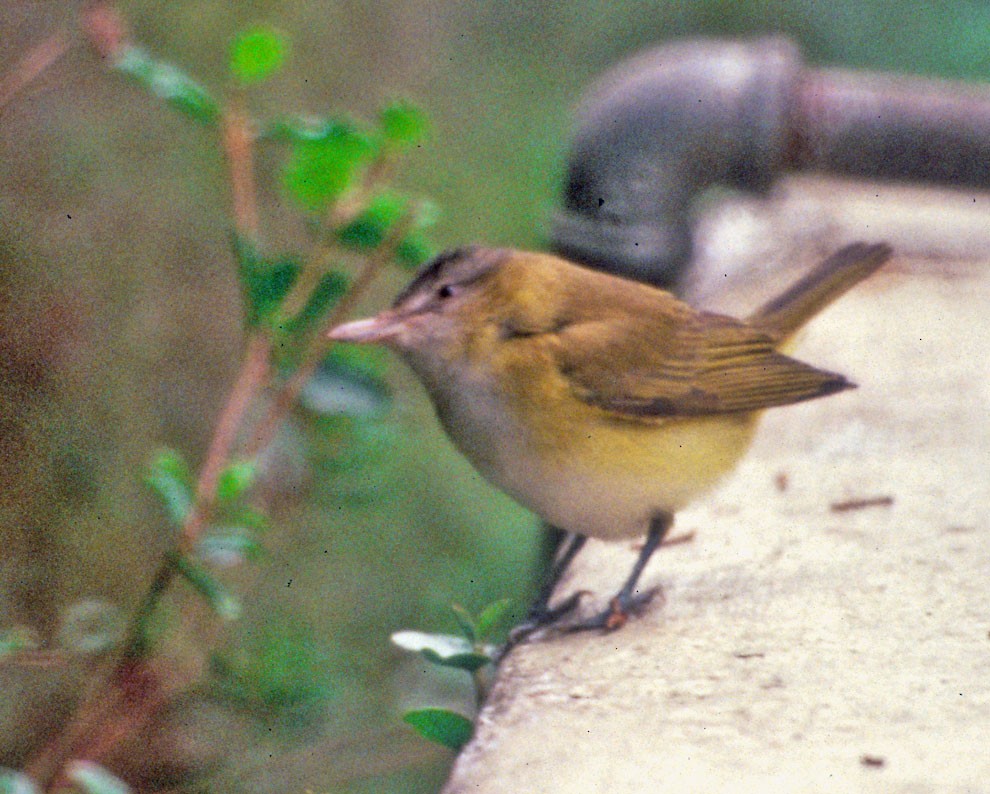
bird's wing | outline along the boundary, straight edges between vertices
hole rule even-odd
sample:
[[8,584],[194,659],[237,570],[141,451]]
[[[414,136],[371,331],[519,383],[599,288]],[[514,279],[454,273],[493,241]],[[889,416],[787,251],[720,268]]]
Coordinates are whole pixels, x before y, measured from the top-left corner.
[[680,322],[644,327],[642,319],[623,317],[574,323],[560,330],[560,341],[556,356],[559,370],[579,399],[616,414],[628,417],[662,417],[706,415],[757,410],[820,397],[854,386],[841,375],[821,370],[791,358],[775,350],[773,337],[751,326],[721,315],[693,312]]

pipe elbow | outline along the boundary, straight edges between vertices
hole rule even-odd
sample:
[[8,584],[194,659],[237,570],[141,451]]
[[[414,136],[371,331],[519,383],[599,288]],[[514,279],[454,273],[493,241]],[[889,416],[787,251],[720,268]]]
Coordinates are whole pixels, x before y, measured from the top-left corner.
[[784,38],[768,38],[747,42],[712,40],[682,41],[652,50],[605,74],[578,109],[568,161],[563,207],[552,220],[552,237],[556,251],[587,264],[667,287],[673,283],[691,254],[690,208],[699,191],[718,183],[755,191],[766,191],[786,159],[790,112],[802,66],[797,48]]

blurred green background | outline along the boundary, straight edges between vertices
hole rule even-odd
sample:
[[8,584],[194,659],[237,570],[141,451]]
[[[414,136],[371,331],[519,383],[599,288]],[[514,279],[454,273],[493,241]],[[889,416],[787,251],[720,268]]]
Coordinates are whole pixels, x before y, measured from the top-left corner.
[[[132,610],[166,542],[163,518],[139,480],[152,449],[167,442],[198,461],[239,360],[241,337],[237,288],[229,246],[228,190],[214,132],[169,111],[78,46],[0,112],[0,624],[28,624],[49,636],[67,605],[97,597]],[[990,76],[990,6],[980,1],[947,3],[784,0],[679,3],[243,2],[203,0],[183,3],[122,2],[118,5],[137,41],[215,88],[223,85],[228,41],[239,29],[262,21],[282,29],[292,43],[287,69],[255,92],[254,107],[262,114],[341,111],[371,117],[385,100],[399,96],[419,101],[433,119],[431,142],[408,158],[398,183],[442,207],[434,238],[440,247],[470,242],[541,247],[561,178],[571,109],[594,76],[637,50],[682,35],[786,33],[800,42],[808,62],[975,79]],[[523,608],[534,583],[539,536],[533,518],[487,487],[443,439],[418,386],[398,364],[388,370],[394,399],[384,418],[361,423],[344,449],[320,422],[297,416],[269,459],[275,526],[263,568],[234,578],[249,607],[228,646],[299,708],[270,730],[246,730],[227,746],[215,790],[434,791],[451,759],[405,730],[398,715],[409,705],[458,701],[466,692],[391,648],[387,637],[396,629],[450,630],[452,601],[473,609],[508,594]],[[73,26],[80,3],[7,1],[0,6],[0,74],[59,25]],[[306,236],[297,217],[272,189],[263,194],[263,232],[273,247],[300,247]],[[407,277],[393,270],[362,308],[383,305]],[[38,677],[19,683],[26,699],[42,688]],[[275,174],[278,163],[261,159],[261,174]],[[182,659],[182,639],[169,652]]]

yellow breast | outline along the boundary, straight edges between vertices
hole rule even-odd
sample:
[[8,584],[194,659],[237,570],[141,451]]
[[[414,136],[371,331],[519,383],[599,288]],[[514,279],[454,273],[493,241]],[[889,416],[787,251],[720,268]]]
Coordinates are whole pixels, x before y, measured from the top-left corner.
[[[459,384],[456,390],[429,383],[442,425],[459,449],[487,479],[545,520],[564,529],[604,539],[643,535],[652,517],[660,512],[674,513],[715,485],[745,454],[757,425],[756,413],[685,418],[641,419],[621,418],[576,399],[562,379],[547,377],[540,383],[520,372],[504,372],[505,367],[524,367],[532,373],[533,365],[507,357],[459,372],[447,382]],[[551,367],[539,367],[540,372],[553,373]]]

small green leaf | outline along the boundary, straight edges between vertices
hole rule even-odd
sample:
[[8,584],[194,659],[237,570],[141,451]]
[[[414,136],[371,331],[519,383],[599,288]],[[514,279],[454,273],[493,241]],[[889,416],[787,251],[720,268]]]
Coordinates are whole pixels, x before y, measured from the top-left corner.
[[290,256],[273,259],[264,258],[249,240],[238,234],[233,234],[233,247],[244,298],[245,321],[248,328],[256,328],[272,319],[281,303],[298,278],[301,266],[297,258]]
[[429,661],[440,666],[449,667],[472,673],[481,668],[493,663],[494,659],[491,653],[483,653],[474,651],[442,657],[427,647],[420,653]]
[[404,147],[411,146],[421,142],[427,135],[429,123],[425,112],[417,106],[407,101],[397,101],[386,106],[381,110],[379,121],[383,136],[388,144]]
[[40,790],[32,778],[27,775],[9,768],[0,767],[0,794],[37,794]]
[[220,113],[218,104],[205,88],[175,66],[156,60],[140,47],[131,46],[126,48],[113,65],[120,71],[134,79],[152,93],[198,121],[209,123],[216,122]]
[[348,372],[356,375],[375,380],[383,378],[387,372],[389,359],[387,354],[381,347],[344,343],[338,343],[331,348],[325,359],[326,365],[334,371]]
[[241,606],[235,597],[214,577],[210,571],[182,555],[174,555],[173,559],[177,570],[188,583],[207,600],[213,610],[224,620],[236,620],[240,616]]
[[223,512],[225,520],[230,523],[258,533],[267,532],[271,527],[269,518],[261,511],[249,505],[241,504],[225,506]]
[[257,134],[257,140],[268,141],[298,143],[320,141],[325,139],[333,128],[340,122],[322,117],[300,116],[286,116],[272,119],[262,124]]
[[263,548],[258,541],[238,528],[234,527],[219,527],[212,530],[198,541],[196,548],[196,555],[206,563],[219,567],[232,567],[244,562],[258,559],[263,553]]
[[299,337],[305,335],[325,317],[330,310],[347,291],[350,285],[350,278],[345,274],[336,271],[332,271],[323,275],[310,295],[305,305],[299,312],[287,325],[287,330],[293,335]]
[[91,761],[77,760],[69,763],[66,768],[66,773],[69,780],[74,783],[86,794],[128,794],[132,791],[128,785],[105,768]]
[[193,503],[193,491],[191,474],[185,461],[179,453],[170,449],[163,449],[153,459],[145,476],[144,481],[160,498],[173,524],[180,527],[184,522]]
[[414,231],[407,235],[397,247],[395,257],[400,264],[411,269],[418,269],[435,255],[435,251],[422,233]]
[[231,74],[245,85],[258,83],[267,79],[279,70],[284,63],[286,52],[286,44],[284,36],[278,31],[268,26],[256,26],[237,35],[231,45],[229,67]]
[[429,649],[442,657],[471,652],[473,648],[472,644],[460,636],[444,634],[434,634],[410,630],[404,630],[391,634],[391,641],[402,649],[415,652],[421,652],[425,649]]
[[157,65],[150,53],[140,47],[132,45],[124,47],[114,63],[113,67],[147,86]]
[[512,604],[512,599],[504,598],[493,602],[489,604],[482,610],[477,619],[476,624],[478,639],[483,640],[488,639],[494,629],[503,619]]
[[310,211],[323,211],[353,185],[361,168],[371,159],[375,152],[375,145],[368,136],[359,131],[355,125],[345,122],[329,123],[318,137],[294,143],[284,174],[284,185],[289,195],[303,208]]
[[[390,402],[390,389],[382,379],[380,368],[376,370],[377,359],[362,360],[356,356],[351,360],[330,354],[322,361],[304,387],[299,397],[299,406],[316,415],[334,417],[345,415],[354,419],[372,419],[381,415]],[[348,432],[349,442],[358,442],[358,432]]]
[[463,636],[472,644],[476,642],[478,638],[477,626],[474,617],[463,607],[457,604],[452,604],[451,608]]
[[257,470],[257,465],[255,461],[235,461],[228,464],[220,473],[217,483],[217,498],[220,503],[228,503],[236,501],[242,498],[255,482]]
[[402,217],[407,212],[408,202],[406,198],[390,192],[383,192],[373,198],[357,217],[337,231],[337,238],[345,245],[360,249],[376,248],[383,243],[389,231]]
[[469,719],[458,713],[443,708],[425,708],[407,712],[402,719],[410,725],[424,738],[454,750],[460,750],[470,739],[473,732],[473,724]]
[[495,650],[487,647],[480,650],[463,637],[441,634],[432,634],[415,631],[401,631],[393,634],[391,638],[392,642],[403,649],[420,653],[431,663],[472,672],[492,662],[491,652]]

